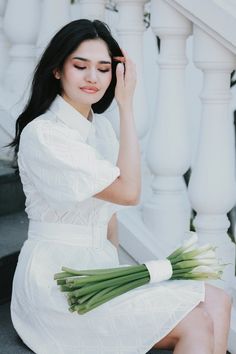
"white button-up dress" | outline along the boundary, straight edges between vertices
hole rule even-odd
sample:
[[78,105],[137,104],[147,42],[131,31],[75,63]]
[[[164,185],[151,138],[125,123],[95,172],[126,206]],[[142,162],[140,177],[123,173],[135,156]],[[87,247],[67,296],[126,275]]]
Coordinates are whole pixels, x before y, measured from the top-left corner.
[[144,354],[158,341],[170,332],[199,302],[204,300],[204,283],[194,281],[166,281],[156,284],[148,284],[117,297],[83,315],[69,312],[65,293],[61,293],[52,276],[61,270],[61,265],[78,269],[87,269],[119,266],[118,251],[107,238],[107,225],[112,215],[121,206],[92,197],[112,183],[119,176],[120,171],[116,164],[119,146],[115,133],[109,121],[102,115],[93,114],[90,120],[86,119],[58,95],[48,111],[31,122],[25,127],[21,135],[18,159],[20,174],[26,198],[26,209],[29,219],[28,237],[21,250],[14,278],[11,308],[11,314],[14,327],[24,342],[37,354]]

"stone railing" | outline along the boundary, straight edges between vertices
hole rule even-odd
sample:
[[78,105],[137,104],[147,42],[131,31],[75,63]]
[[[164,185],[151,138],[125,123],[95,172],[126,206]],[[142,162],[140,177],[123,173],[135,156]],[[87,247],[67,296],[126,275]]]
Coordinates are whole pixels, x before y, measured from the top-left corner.
[[[27,98],[29,82],[38,57],[54,32],[72,19],[80,18],[101,19],[109,24],[114,35],[137,64],[138,82],[135,97],[135,115],[137,130],[141,145],[143,180],[142,198],[139,206],[118,211],[120,244],[138,261],[142,262],[155,257],[163,257],[179,244],[190,227],[192,208],[196,213],[193,222],[201,243],[209,242],[217,246],[217,252],[225,263],[229,263],[224,276],[224,286],[236,295],[235,266],[235,245],[227,234],[229,223],[227,215],[235,204],[235,145],[230,84],[230,74],[236,67],[236,39],[235,35],[236,21],[236,8],[233,0],[206,0],[200,3],[193,0],[122,0],[113,1],[97,0],[78,0],[71,4],[69,0],[0,0],[0,136],[1,146],[9,142],[14,132],[14,123]],[[119,136],[119,120],[116,104],[113,103],[107,114]],[[236,315],[234,309],[230,342],[231,353],[236,354]],[[144,9],[151,14],[150,28],[144,25]],[[191,171],[188,188],[183,177],[191,167]],[[10,158],[5,150],[1,149],[0,158]],[[156,35],[160,39],[161,47],[159,53],[157,46]],[[107,10],[114,7],[116,11]]]

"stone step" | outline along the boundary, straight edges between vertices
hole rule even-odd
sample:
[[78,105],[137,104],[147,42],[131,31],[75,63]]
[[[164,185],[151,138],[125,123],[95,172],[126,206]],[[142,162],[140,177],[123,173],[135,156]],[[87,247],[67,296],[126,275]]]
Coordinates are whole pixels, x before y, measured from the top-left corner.
[[0,160],[0,276],[0,303],[8,301],[11,293],[11,284],[16,265],[17,260],[20,249],[26,236],[27,221],[26,216],[23,211],[25,207],[25,198],[21,182],[19,176],[15,173],[15,169],[11,165],[9,161]]
[[21,182],[19,176],[15,172],[14,168],[11,166],[10,162],[0,160],[0,215],[4,215],[15,212],[19,211],[24,210],[25,202],[25,197],[23,191]]
[[19,252],[22,246],[24,241],[27,237],[28,221],[27,217],[24,211],[13,213],[14,214],[4,215],[0,216],[0,304],[9,301],[11,293],[12,281],[15,269],[17,262]]
[[24,354],[33,353],[21,340],[19,336],[17,334],[12,324],[10,316],[10,304],[9,302],[2,305],[0,305],[0,339],[1,347],[0,352],[3,354]]

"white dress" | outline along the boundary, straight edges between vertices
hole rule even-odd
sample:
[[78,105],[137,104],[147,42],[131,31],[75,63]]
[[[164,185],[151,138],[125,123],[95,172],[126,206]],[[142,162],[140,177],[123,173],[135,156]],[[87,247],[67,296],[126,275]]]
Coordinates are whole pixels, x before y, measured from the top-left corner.
[[48,111],[28,124],[22,132],[18,157],[20,173],[26,197],[26,211],[30,220],[28,237],[21,250],[14,278],[11,308],[11,314],[14,327],[24,342],[37,354],[145,354],[158,341],[170,332],[199,302],[204,300],[204,283],[192,281],[167,281],[156,284],[148,284],[123,294],[83,315],[69,312],[65,293],[61,293],[53,278],[54,273],[61,271],[61,266],[83,269],[119,266],[118,251],[107,238],[107,225],[113,213],[118,210],[120,206],[92,197],[112,183],[119,176],[120,171],[116,164],[119,145],[110,122],[102,115],[93,114],[90,120],[86,119],[58,95]]

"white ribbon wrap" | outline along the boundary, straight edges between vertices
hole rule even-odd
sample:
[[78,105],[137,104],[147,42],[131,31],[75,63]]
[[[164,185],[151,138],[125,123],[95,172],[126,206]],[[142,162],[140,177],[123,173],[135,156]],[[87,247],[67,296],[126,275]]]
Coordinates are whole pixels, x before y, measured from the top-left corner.
[[173,273],[173,271],[172,266],[170,261],[166,259],[162,260],[154,260],[144,263],[148,270],[150,275],[150,283],[160,282],[161,281],[170,279]]

